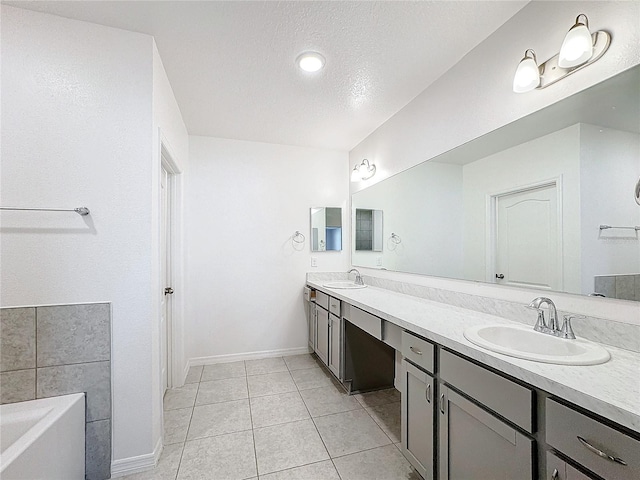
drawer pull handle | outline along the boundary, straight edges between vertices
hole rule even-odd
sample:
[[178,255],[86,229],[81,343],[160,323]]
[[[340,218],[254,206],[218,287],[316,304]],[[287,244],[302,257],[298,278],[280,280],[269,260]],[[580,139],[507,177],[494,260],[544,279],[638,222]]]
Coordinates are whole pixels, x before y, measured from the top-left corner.
[[627,466],[626,462],[619,458],[608,454],[600,450],[593,446],[589,443],[583,438],[577,435],[577,438],[586,448],[595,453],[601,457],[622,465]]
[[431,403],[431,384],[428,384],[426,390],[426,399],[428,403]]
[[410,350],[414,353],[418,355],[422,355],[422,351],[412,346],[410,346]]
[[551,476],[551,480],[558,480],[559,478],[559,473],[557,469],[554,469],[552,474]]
[[441,394],[440,399],[440,410],[443,415],[445,412],[445,395],[443,394]]

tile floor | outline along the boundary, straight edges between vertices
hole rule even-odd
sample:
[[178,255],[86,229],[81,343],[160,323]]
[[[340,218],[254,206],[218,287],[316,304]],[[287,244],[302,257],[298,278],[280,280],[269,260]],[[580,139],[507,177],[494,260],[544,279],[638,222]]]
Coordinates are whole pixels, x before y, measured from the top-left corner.
[[167,392],[164,399],[165,419],[165,446],[158,465],[154,470],[124,477],[128,480],[236,480],[249,479],[272,480],[417,480],[421,478],[409,464],[399,450],[400,432],[400,393],[393,389],[359,395],[348,396],[312,354],[291,356],[195,367],[189,371],[185,386]]

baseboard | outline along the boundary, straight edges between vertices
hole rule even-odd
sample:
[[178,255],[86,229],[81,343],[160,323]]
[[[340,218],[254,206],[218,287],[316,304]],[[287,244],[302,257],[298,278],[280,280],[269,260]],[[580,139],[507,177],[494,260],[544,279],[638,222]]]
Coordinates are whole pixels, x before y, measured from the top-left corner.
[[111,479],[146,471],[153,469],[157,464],[163,448],[162,438],[159,438],[153,452],[142,455],[113,461],[111,467]]
[[220,355],[190,358],[187,362],[187,372],[189,367],[194,366],[207,365],[221,363],[226,363],[238,361],[251,360],[263,358],[296,355],[310,353],[310,349],[306,346],[304,347],[264,351],[252,352],[237,354]]

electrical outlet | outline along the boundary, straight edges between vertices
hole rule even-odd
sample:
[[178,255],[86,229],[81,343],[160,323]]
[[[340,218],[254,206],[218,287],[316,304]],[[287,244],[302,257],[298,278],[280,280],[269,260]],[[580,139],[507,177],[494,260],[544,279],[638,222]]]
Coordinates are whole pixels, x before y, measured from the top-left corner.
[[311,267],[317,267],[317,257],[311,257]]
[[383,257],[379,256],[376,259],[376,265],[378,266],[382,266],[382,258]]

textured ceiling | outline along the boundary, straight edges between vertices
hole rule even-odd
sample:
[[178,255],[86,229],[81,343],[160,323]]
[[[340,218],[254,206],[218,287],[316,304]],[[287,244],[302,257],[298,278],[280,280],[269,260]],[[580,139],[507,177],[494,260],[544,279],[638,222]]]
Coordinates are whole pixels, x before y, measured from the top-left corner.
[[[89,1],[6,1],[11,5],[153,35],[190,134],[343,150],[351,149],[410,101],[525,5],[525,1],[322,2],[318,1],[296,2],[137,1],[117,2]],[[318,74],[304,74],[293,64],[297,56],[305,50],[316,50],[326,57],[326,68]]]

